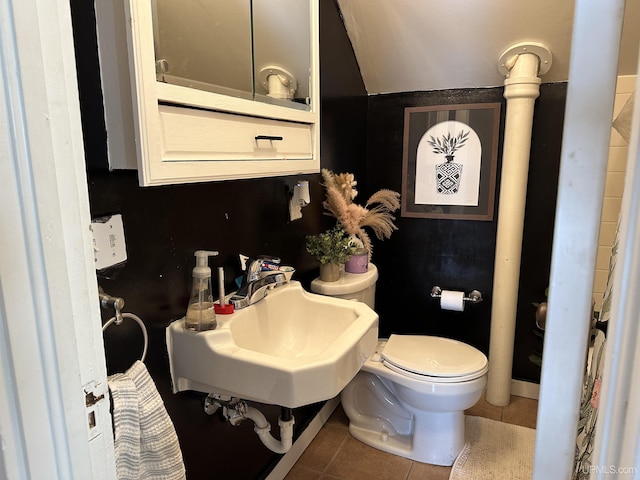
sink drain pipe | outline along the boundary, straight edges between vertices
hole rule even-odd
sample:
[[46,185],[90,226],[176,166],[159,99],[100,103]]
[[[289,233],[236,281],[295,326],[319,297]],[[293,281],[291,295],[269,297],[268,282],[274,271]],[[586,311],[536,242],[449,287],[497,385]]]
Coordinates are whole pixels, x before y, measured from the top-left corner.
[[294,418],[291,414],[291,410],[288,408],[288,416],[283,410],[283,414],[278,420],[278,424],[280,428],[280,440],[277,440],[270,434],[271,426],[262,413],[258,409],[248,406],[244,416],[254,422],[254,430],[258,435],[263,444],[273,452],[281,454],[288,452],[292,445]]
[[270,432],[271,426],[263,414],[258,409],[248,406],[246,402],[238,398],[215,394],[209,394],[205,401],[204,410],[208,415],[212,415],[221,407],[223,407],[223,416],[231,425],[236,426],[245,419],[251,419],[254,423],[254,430],[258,435],[263,444],[272,451],[279,454],[283,454],[289,451],[293,442],[293,426],[295,422],[291,408],[282,407],[281,411],[281,415],[278,421],[280,429],[280,440],[275,439]]

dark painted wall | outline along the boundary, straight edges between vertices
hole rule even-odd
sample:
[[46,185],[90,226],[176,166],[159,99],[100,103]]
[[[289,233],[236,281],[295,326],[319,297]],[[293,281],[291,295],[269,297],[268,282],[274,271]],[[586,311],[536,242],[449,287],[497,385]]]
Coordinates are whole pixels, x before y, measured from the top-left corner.
[[[127,241],[128,259],[124,266],[99,274],[99,284],[110,294],[124,297],[127,310],[140,315],[149,330],[150,346],[146,362],[178,431],[190,480],[210,478],[260,479],[279,457],[261,445],[249,421],[237,428],[226,424],[216,415],[208,418],[202,411],[203,395],[192,393],[171,394],[164,336],[166,325],[184,314],[189,293],[195,249],[220,250],[220,256],[211,259],[211,267],[224,266],[229,282],[240,273],[237,254],[273,254],[297,268],[297,277],[306,287],[317,274],[317,264],[304,250],[304,236],[332,226],[334,220],[324,215],[320,204],[325,195],[319,174],[303,176],[310,181],[312,204],[303,209],[303,219],[291,223],[288,219],[286,187],[299,177],[288,177],[140,188],[135,171],[108,172],[101,97],[91,2],[71,0],[77,46],[79,84],[92,216],[122,213]],[[392,333],[426,333],[458,338],[488,352],[496,223],[490,222],[400,218],[398,211],[398,231],[383,243],[374,239],[373,260],[381,271],[376,298],[383,336]],[[367,97],[355,58],[334,0],[321,0],[320,38],[321,48],[321,165],[337,172],[353,172],[357,177],[360,203],[380,187],[401,191],[402,163],[403,108],[412,106],[503,101],[501,88],[408,93]],[[564,84],[544,85],[536,105],[524,243],[514,373],[516,377],[536,381],[540,372],[526,358],[539,346],[533,333],[533,303],[542,300],[547,286],[565,91]],[[142,350],[138,326],[125,323],[104,333],[109,373],[126,369]],[[428,295],[432,285],[445,288],[481,290],[486,300],[462,313],[441,311]],[[318,405],[295,410],[297,435],[317,410]],[[260,406],[274,426],[280,409]]]
[[[388,240],[375,245],[373,259],[380,271],[376,302],[380,320],[380,334],[384,336],[394,333],[410,333],[442,335],[464,341],[488,353],[492,296],[501,294],[492,291],[500,176],[502,157],[502,140],[505,105],[501,88],[406,93],[371,96],[369,102],[367,137],[367,182],[370,192],[383,187],[401,191],[403,147],[404,111],[406,107],[502,102],[495,212],[494,221],[481,221],[413,218],[402,217],[397,220],[398,231]],[[516,344],[514,355],[514,377],[531,381],[539,381],[539,368],[529,361],[528,356],[540,349],[539,338],[533,334],[535,309],[531,303],[543,301],[549,273],[566,84],[543,84],[535,107],[524,237],[517,319]],[[442,311],[429,294],[434,284],[446,289],[469,291],[475,289],[482,291],[484,302],[467,307],[464,312]],[[409,309],[412,313],[408,315],[400,313]]]

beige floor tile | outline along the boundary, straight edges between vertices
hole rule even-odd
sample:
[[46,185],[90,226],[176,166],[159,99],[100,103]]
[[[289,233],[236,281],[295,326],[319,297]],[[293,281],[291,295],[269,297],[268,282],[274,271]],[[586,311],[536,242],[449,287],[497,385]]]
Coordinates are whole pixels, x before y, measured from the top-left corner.
[[406,480],[448,480],[451,472],[451,467],[447,467],[425,464],[423,463],[413,462],[409,475]]
[[311,443],[304,452],[296,464],[317,471],[323,472],[335,456],[349,434],[347,429],[326,423],[321,429]]
[[334,459],[324,473],[349,480],[406,480],[412,463],[410,460],[375,449],[349,436]]
[[[340,404],[336,409],[284,480],[448,480],[452,467],[443,467],[414,462],[406,458],[386,453],[368,446],[352,437],[348,431],[348,419]],[[497,407],[488,403],[483,396],[476,405],[465,411],[465,415],[472,415],[524,426],[535,429],[538,401],[512,395],[510,406],[505,407]]]
[[510,404],[503,410],[502,421],[507,423],[519,425],[531,428],[536,428],[538,400],[516,396],[512,396]]
[[343,409],[341,404],[339,404],[334,411],[326,423],[335,426],[340,426],[344,428],[348,429],[349,421]]
[[302,466],[298,463],[296,463],[289,472],[284,478],[284,480],[320,480],[322,476],[322,473]]
[[477,416],[491,419],[500,421],[502,416],[502,407],[494,406],[487,402],[483,396],[474,406],[466,410],[465,413],[466,415]]

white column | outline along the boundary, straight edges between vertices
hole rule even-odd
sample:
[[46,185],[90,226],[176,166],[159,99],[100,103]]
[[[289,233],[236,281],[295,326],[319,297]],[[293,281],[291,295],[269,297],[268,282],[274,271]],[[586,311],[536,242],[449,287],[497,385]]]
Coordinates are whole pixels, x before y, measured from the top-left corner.
[[524,219],[534,104],[539,94],[540,79],[538,75],[540,58],[532,53],[523,53],[514,58],[513,65],[505,82],[504,96],[507,102],[498,220],[491,321],[488,382],[486,398],[489,403],[500,406],[509,405],[510,398],[516,316]]

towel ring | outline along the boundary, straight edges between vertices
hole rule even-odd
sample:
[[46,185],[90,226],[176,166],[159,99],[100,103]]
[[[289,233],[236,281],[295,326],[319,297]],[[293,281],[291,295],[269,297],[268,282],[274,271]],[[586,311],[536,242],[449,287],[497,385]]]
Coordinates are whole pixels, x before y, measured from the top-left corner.
[[[146,328],[144,324],[140,318],[136,314],[126,312],[121,314],[121,318],[129,318],[135,321],[140,327],[142,331],[144,341],[144,345],[143,352],[141,357],[141,361],[144,362],[146,356],[148,345],[148,337]],[[117,317],[115,316],[108,320],[102,327],[103,333],[110,325],[114,323],[118,326],[122,320],[118,321]]]

